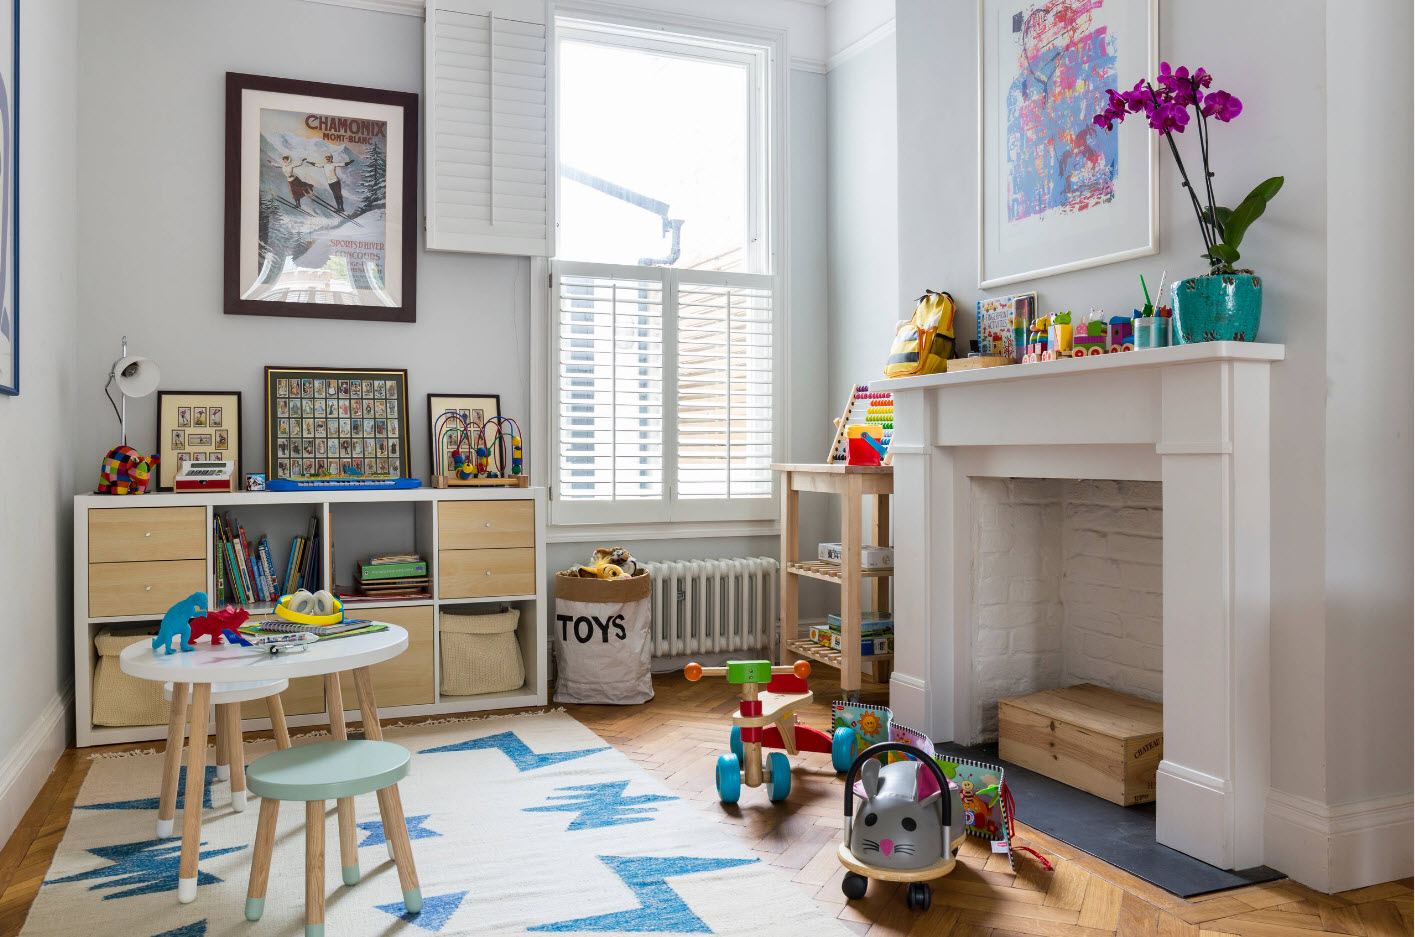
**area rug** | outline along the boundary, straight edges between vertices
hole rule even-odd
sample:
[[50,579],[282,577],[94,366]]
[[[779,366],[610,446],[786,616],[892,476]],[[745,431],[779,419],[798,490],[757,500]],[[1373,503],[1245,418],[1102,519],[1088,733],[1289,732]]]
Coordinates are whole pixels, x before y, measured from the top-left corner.
[[[357,798],[362,881],[345,887],[340,878],[337,824],[332,801],[326,821],[326,932],[332,937],[435,934],[628,933],[758,935],[768,930],[776,937],[842,937],[850,933],[736,839],[569,716],[556,712],[473,721],[386,729],[386,737],[413,751],[411,774],[400,786],[425,903],[419,915],[406,913],[373,796]],[[179,905],[176,894],[180,840],[154,838],[161,754],[97,758],[81,790],[68,829],[31,910],[21,937],[243,937],[303,934],[304,809],[300,804],[282,804],[264,916],[254,925],[242,917],[258,809],[233,812],[227,782],[209,785],[204,815],[198,894],[194,904]],[[269,742],[247,745],[247,761],[273,749]]]

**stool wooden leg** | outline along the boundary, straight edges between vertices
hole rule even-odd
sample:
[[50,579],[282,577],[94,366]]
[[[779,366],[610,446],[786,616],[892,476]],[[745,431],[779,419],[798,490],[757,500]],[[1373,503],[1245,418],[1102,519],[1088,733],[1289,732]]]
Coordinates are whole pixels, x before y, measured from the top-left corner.
[[272,798],[263,798],[261,804],[252,860],[245,911],[246,920],[258,921],[262,915],[266,894],[280,802]]
[[385,836],[392,845],[406,909],[411,913],[418,913],[422,907],[422,898],[399,792],[396,784],[378,791],[377,796],[384,821]]
[[217,704],[215,708],[215,756],[216,778],[223,781],[230,779],[229,729],[230,704]]
[[309,801],[306,806],[305,927],[305,937],[323,937],[325,904],[324,883],[325,819],[325,801]]
[[184,799],[182,844],[179,869],[178,898],[181,903],[189,903],[195,900],[197,888],[198,863],[205,785],[205,769],[207,754],[208,711],[210,703],[210,683],[193,684],[190,718],[191,725],[188,743],[189,755]]
[[228,735],[227,751],[229,759],[232,802],[233,808],[239,813],[246,809],[248,799],[245,776],[242,723],[239,704],[227,704],[227,714],[226,719]]
[[267,699],[267,704],[273,731],[278,748],[283,750],[292,746],[283,708],[283,704],[280,694],[275,694]]
[[169,724],[158,810],[157,835],[160,840],[173,836],[176,801],[183,745],[185,734],[190,684],[178,683],[173,686]]
[[[357,847],[357,828],[355,823],[354,802],[352,797],[338,798],[337,805],[342,879],[346,885],[352,886],[358,882],[360,876]],[[325,691],[331,734],[335,740],[347,740],[347,732],[339,673],[325,675]]]
[[[353,671],[356,692],[359,702],[365,738],[380,742],[383,738],[373,691],[370,671],[366,668],[358,668]],[[396,859],[393,844],[393,839],[389,832],[391,828],[390,819],[386,809],[384,799],[379,797],[378,802],[384,831],[386,851],[390,859]]]

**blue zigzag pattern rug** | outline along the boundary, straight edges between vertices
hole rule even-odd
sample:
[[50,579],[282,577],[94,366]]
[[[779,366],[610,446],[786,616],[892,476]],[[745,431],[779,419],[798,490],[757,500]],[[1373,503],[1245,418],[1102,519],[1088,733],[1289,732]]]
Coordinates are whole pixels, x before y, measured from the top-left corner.
[[[389,729],[386,736],[413,751],[413,771],[400,786],[424,902],[418,914],[407,912],[373,795],[356,799],[357,845],[363,880],[351,887],[341,883],[335,803],[326,805],[326,933],[343,937],[540,934],[718,934],[733,937],[845,937],[848,931],[744,842],[563,712],[552,713]],[[161,755],[147,754],[96,759],[77,800],[75,813],[20,937],[72,937],[76,934],[122,934],[137,937],[231,937],[299,933],[303,919],[304,805],[282,804],[263,920],[253,925],[242,918],[258,805],[238,814],[231,809],[229,783],[217,782],[209,768],[197,901],[181,906],[175,893],[180,840],[153,838]],[[267,742],[247,745],[248,762],[272,749]],[[775,809],[763,798],[747,801],[742,811]]]

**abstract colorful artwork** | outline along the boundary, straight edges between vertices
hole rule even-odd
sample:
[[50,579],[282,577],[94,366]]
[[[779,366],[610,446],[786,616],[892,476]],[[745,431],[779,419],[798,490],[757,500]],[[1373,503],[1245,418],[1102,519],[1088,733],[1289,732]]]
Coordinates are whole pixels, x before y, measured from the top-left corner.
[[1155,56],[1155,0],[980,0],[980,208],[980,284],[992,287],[1156,252],[1157,248],[1156,149],[1146,133],[1105,133],[1089,119],[1106,105],[1106,90],[1117,90],[1120,74],[1142,73]]
[[1049,211],[1080,211],[1112,200],[1118,168],[1118,137],[1105,133],[1088,119],[1106,105],[1105,89],[1117,90],[1115,38],[1097,18],[1105,0],[1049,0],[1013,17],[1018,71],[1007,92],[1008,220],[1013,221]]

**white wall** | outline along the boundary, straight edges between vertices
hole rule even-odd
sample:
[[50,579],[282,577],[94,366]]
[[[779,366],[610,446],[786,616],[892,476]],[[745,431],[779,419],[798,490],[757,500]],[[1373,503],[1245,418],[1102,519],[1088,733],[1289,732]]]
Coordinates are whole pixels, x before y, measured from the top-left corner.
[[78,477],[95,481],[102,451],[94,450],[77,466],[70,456],[77,399],[72,378],[75,359],[76,313],[73,193],[75,180],[77,24],[74,0],[24,0],[21,11],[20,106],[20,303],[21,395],[0,397],[0,449],[10,454],[4,484],[0,486],[0,584],[0,640],[7,649],[0,662],[0,812],[0,843],[7,839],[62,750],[71,722],[67,709],[71,683],[71,496]]
[[[1328,813],[1333,805],[1403,799],[1407,825],[1410,789],[1410,445],[1410,396],[1409,342],[1363,342],[1360,334],[1407,334],[1410,314],[1408,266],[1410,254],[1410,10],[1381,3],[1291,0],[1276,19],[1270,5],[1190,0],[1160,5],[1160,58],[1204,67],[1245,102],[1240,120],[1215,129],[1216,190],[1230,204],[1263,177],[1282,173],[1287,185],[1245,240],[1244,259],[1266,277],[1261,340],[1286,343],[1287,359],[1273,368],[1273,514],[1271,787]],[[960,342],[971,337],[971,310],[977,298],[977,17],[975,5],[898,0],[896,29],[899,99],[900,303],[927,286],[952,290],[960,305]],[[1180,277],[1201,273],[1197,231],[1168,156],[1161,159],[1161,251],[1160,255],[1035,281],[1043,311],[1097,306],[1117,311],[1138,305],[1138,275]],[[1268,833],[1268,864],[1292,872],[1309,851]],[[883,346],[889,335],[881,330],[841,333],[834,342]],[[1323,860],[1321,877],[1304,870],[1305,881],[1321,886],[1334,862]],[[1409,875],[1408,831],[1402,872]]]

